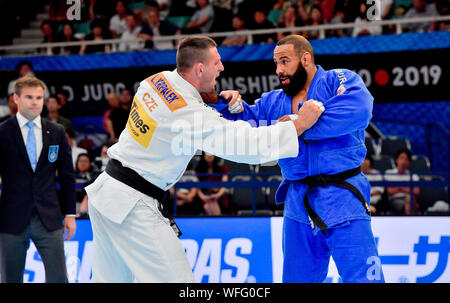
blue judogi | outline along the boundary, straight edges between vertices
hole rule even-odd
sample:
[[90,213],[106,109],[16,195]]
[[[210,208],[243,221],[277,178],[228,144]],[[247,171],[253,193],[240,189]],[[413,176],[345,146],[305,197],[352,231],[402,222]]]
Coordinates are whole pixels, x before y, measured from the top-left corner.
[[[307,100],[313,99],[323,103],[325,111],[316,124],[299,137],[299,155],[295,158],[285,158],[278,161],[284,179],[276,192],[276,204],[285,202],[284,211],[285,219],[283,233],[283,247],[285,264],[297,264],[296,258],[310,258],[318,260],[317,255],[328,255],[321,262],[326,262],[327,268],[330,253],[336,259],[343,259],[338,255],[349,253],[344,249],[339,249],[332,245],[343,245],[347,241],[345,233],[333,231],[351,224],[352,234],[358,234],[359,228],[363,234],[357,237],[359,246],[363,249],[359,254],[360,259],[369,259],[378,256],[370,225],[370,218],[360,201],[350,190],[331,185],[314,188],[308,196],[311,207],[328,227],[323,234],[317,235],[318,227],[311,230],[309,217],[302,202],[308,186],[294,181],[310,176],[337,174],[360,166],[366,156],[365,137],[365,130],[372,116],[373,98],[359,75],[349,70],[339,69],[326,71],[318,65],[317,70],[308,91]],[[223,100],[213,106],[227,119],[251,121],[252,125],[260,126],[275,124],[277,120],[283,116],[292,114],[292,98],[279,89],[264,94],[251,106],[243,101],[244,111],[237,115],[230,114],[226,104]],[[292,268],[284,271],[283,282],[314,282],[324,280],[322,265],[305,268]],[[381,279],[367,279],[367,271],[373,269],[374,263],[357,261],[368,265],[359,267],[360,272],[350,276],[345,274],[346,268],[352,266],[352,260],[348,259],[348,263],[341,261],[337,268],[345,282],[377,282],[384,281],[380,265]],[[364,174],[360,173],[346,180],[359,190],[367,203],[370,201],[370,185]],[[311,255],[303,255],[305,242],[314,245],[322,236],[333,237],[329,244],[320,246],[322,250],[317,247],[311,251]],[[296,246],[297,241],[291,241],[292,237],[296,237],[309,237],[301,246]],[[315,273],[314,268],[322,268]]]

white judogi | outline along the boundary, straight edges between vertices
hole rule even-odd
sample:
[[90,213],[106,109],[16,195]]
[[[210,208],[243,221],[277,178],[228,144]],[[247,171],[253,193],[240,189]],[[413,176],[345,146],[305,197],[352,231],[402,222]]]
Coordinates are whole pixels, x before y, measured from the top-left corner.
[[[119,141],[108,150],[108,155],[137,172],[148,181],[164,190],[168,190],[181,178],[189,162],[199,149],[228,160],[253,164],[263,163],[286,157],[296,157],[298,153],[298,139],[296,129],[292,121],[283,122],[267,127],[252,128],[248,122],[240,121],[232,122],[221,117],[219,113],[204,103],[198,91],[175,71],[158,73],[141,82],[133,101],[126,127],[119,137]],[[103,172],[94,183],[86,188],[89,200],[89,211],[94,235],[93,254],[93,281],[116,282],[131,282],[134,277],[141,282],[194,282],[193,275],[181,244],[169,224],[167,219],[162,216],[157,207],[157,201],[116,180]]]

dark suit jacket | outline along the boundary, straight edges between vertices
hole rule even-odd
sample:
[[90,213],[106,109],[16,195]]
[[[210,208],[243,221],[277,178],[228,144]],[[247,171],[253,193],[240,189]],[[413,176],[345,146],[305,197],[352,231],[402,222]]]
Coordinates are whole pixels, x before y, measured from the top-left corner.
[[[42,138],[43,142],[42,150],[34,173],[32,169],[18,122],[16,116],[0,124],[0,174],[2,178],[2,190],[0,198],[0,232],[17,234],[23,231],[29,223],[34,205],[46,229],[50,231],[62,228],[62,220],[66,214],[75,214],[76,208],[76,196],[74,172],[70,147],[63,127],[42,117]],[[59,198],[57,190],[57,180],[60,186]],[[56,150],[56,146],[58,146],[57,156],[51,152]],[[55,176],[58,171],[58,178]]]
[[[159,24],[159,31],[161,36],[168,35],[175,35],[178,29],[178,27],[167,21],[163,20],[161,20]],[[153,32],[152,28],[148,23],[144,22],[143,22],[142,26],[141,31],[140,33],[144,33],[149,35],[153,37]],[[153,41],[146,41],[145,47],[148,48],[153,48]]]

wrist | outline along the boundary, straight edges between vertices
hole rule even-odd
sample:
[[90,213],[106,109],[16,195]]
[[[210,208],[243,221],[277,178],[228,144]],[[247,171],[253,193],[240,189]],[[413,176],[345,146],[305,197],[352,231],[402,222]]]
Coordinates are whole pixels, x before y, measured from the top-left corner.
[[302,120],[297,118],[298,119],[293,120],[297,133],[298,136],[302,135],[308,128]]

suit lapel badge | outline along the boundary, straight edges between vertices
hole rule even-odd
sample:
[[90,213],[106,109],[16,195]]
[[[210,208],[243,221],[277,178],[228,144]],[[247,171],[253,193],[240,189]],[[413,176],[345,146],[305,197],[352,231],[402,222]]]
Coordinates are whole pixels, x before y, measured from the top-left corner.
[[51,145],[49,146],[48,159],[50,163],[52,163],[56,161],[58,157],[59,145]]

